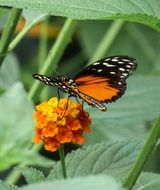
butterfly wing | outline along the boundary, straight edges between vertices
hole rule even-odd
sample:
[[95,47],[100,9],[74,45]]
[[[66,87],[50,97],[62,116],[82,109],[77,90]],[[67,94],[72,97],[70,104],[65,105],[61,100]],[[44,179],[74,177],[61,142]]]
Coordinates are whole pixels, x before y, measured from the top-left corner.
[[[85,68],[74,77],[74,81],[76,82],[78,91],[79,91],[80,95],[80,97],[89,103],[97,107],[96,103],[101,103],[102,106],[105,101],[106,103],[111,102],[116,100],[124,94],[126,87],[126,80],[128,76],[132,74],[132,71],[136,69],[137,65],[135,59],[127,56],[112,56],[98,61],[92,64]],[[82,95],[86,95],[90,98],[87,101],[87,97]],[[93,98],[93,103],[92,101]]]

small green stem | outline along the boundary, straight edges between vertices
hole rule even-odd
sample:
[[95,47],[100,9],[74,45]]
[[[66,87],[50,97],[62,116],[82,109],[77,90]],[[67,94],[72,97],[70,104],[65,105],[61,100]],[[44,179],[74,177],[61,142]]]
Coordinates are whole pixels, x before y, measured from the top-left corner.
[[[5,180],[5,182],[10,183],[8,184],[13,184],[18,180],[21,175],[19,171],[13,169],[13,171],[9,174]],[[19,166],[20,166],[20,165],[19,164]]]
[[[45,74],[49,72],[47,71],[53,72],[53,71],[57,66],[58,62],[60,59],[66,47],[71,40],[71,37],[74,31],[77,21],[72,19],[68,18],[65,23],[56,41],[51,49],[49,54],[43,66],[40,70],[41,75],[42,74]],[[34,82],[30,90],[28,95],[30,99],[34,98],[36,94],[38,94],[40,89],[40,85],[39,81],[34,80]],[[53,65],[52,63],[53,61]]]
[[65,161],[64,149],[64,145],[61,145],[61,146],[59,150],[59,154],[62,168],[63,177],[66,178],[67,178],[66,168]]
[[22,10],[20,10],[22,9],[12,8],[11,12],[5,27],[2,34],[0,44],[0,67],[4,59],[5,58],[7,53],[8,47],[13,36],[18,22],[21,15]]
[[134,165],[128,175],[125,179],[123,184],[127,189],[131,190],[134,185],[135,184],[137,179],[142,171],[143,168],[146,162],[150,156],[157,142],[160,135],[160,116],[155,122],[147,139],[146,142],[142,148],[138,157]]
[[116,22],[115,20],[107,31],[97,48],[96,49],[94,54],[93,52],[93,57],[89,60],[89,64],[97,60],[102,58],[107,52],[111,46],[115,39],[122,27],[124,23],[125,22],[121,20],[117,20]]

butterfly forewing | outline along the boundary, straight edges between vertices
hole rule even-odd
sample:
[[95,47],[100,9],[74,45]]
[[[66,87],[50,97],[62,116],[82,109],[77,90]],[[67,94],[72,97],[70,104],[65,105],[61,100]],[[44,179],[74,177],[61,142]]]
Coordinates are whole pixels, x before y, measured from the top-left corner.
[[74,77],[74,79],[78,87],[79,92],[86,94],[101,102],[110,102],[114,101],[124,94],[126,87],[126,80],[129,75],[133,73],[131,72],[136,69],[137,63],[136,65],[135,59],[127,56],[112,56],[98,61],[92,64],[85,68],[79,73]]

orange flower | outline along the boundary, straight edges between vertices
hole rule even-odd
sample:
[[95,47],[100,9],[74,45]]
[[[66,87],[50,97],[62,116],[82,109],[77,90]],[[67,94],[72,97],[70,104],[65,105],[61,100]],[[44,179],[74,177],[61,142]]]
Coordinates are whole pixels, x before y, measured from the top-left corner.
[[[48,102],[44,102],[36,106],[36,110],[34,115],[36,132],[33,141],[38,144],[42,141],[44,142],[44,147],[45,149],[53,152],[60,148],[61,144],[65,143],[70,142],[78,144],[83,144],[85,140],[85,137],[83,136],[83,132],[85,132],[89,133],[91,129],[90,128],[91,120],[89,114],[83,110],[81,105],[79,103],[75,102],[71,102],[71,101],[66,99],[66,98],[58,100],[57,98],[51,98]],[[67,106],[67,102],[68,100],[68,105]]]

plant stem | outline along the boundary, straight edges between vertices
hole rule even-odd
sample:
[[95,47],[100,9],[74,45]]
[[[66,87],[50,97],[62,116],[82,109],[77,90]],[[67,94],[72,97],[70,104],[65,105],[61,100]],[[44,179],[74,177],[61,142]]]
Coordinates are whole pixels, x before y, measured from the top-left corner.
[[66,168],[65,164],[65,160],[64,149],[64,145],[61,145],[60,149],[59,150],[59,154],[62,168],[63,177],[66,178],[67,178]]
[[96,49],[94,55],[93,53],[93,57],[89,60],[89,64],[97,60],[102,58],[107,52],[111,46],[115,39],[122,27],[124,23],[125,22],[121,20],[117,20],[116,22],[115,20],[107,31],[100,43]]
[[32,23],[26,23],[26,24],[22,30],[13,40],[9,45],[8,51],[12,51],[19,43],[27,33],[30,29],[43,19],[49,15],[45,14],[42,14],[41,16],[34,20],[33,21]]
[[16,28],[18,22],[21,15],[22,10],[21,9],[13,8],[12,8],[11,12],[5,27],[2,34],[0,44],[0,67],[3,61],[6,56],[6,55],[8,48],[10,42],[14,34],[14,32]]
[[142,148],[136,161],[134,165],[128,175],[125,179],[123,184],[124,186],[125,187],[130,190],[134,185],[135,184],[137,179],[142,171],[143,168],[145,164],[152,152],[157,142],[160,135],[160,116],[154,123],[150,133],[146,141],[146,142]]
[[[56,68],[59,61],[66,47],[70,41],[76,25],[77,21],[72,19],[68,18],[65,23],[56,41],[51,49],[49,54],[43,66],[40,70],[41,75],[42,74],[45,74],[49,72],[50,69],[51,71],[51,72]],[[30,99],[34,98],[37,92],[38,95],[40,88],[40,82],[35,80],[30,90],[28,95]],[[52,63],[53,60],[53,65]]]
[[12,184],[13,184],[18,180],[21,175],[19,171],[15,170],[13,170],[7,177],[5,180],[7,183]]

